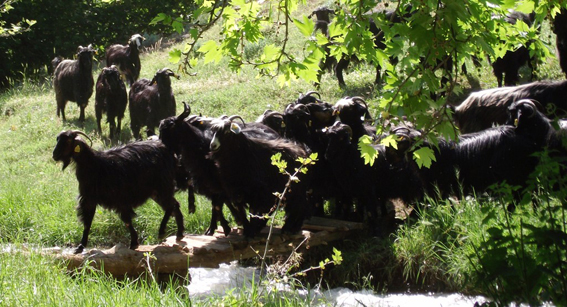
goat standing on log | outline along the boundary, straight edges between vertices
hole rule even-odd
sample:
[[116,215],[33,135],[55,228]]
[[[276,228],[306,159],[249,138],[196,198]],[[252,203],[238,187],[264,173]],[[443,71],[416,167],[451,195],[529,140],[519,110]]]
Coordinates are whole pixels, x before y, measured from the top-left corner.
[[[214,135],[210,145],[211,157],[215,163],[224,188],[231,201],[237,203],[248,203],[251,216],[249,226],[244,228],[244,232],[247,237],[252,237],[259,233],[268,221],[262,215],[272,213],[279,200],[273,193],[283,191],[288,181],[288,177],[280,173],[278,168],[272,164],[272,156],[277,153],[281,153],[283,161],[287,162],[289,173],[294,173],[297,158],[307,156],[305,149],[301,146],[284,139],[263,138],[260,130],[256,132],[256,137],[243,133],[241,126],[233,121],[238,115],[220,119],[213,125]],[[295,233],[301,230],[304,218],[309,217],[311,213],[307,201],[306,188],[309,184],[308,176],[302,176],[300,183],[291,183],[290,189],[285,195],[284,205],[286,214],[286,220],[282,229],[282,233]]]
[[209,228],[205,232],[206,235],[213,235],[217,227],[217,222],[220,222],[226,237],[230,234],[231,228],[226,220],[222,211],[223,205],[226,204],[238,222],[243,224],[247,223],[244,208],[233,206],[223,189],[215,164],[208,156],[210,151],[209,147],[212,140],[212,132],[210,129],[210,118],[203,118],[199,116],[188,118],[191,109],[184,103],[185,108],[183,113],[178,116],[169,117],[161,121],[159,129],[160,137],[163,143],[180,157],[181,165],[187,172],[191,185],[189,188],[211,200],[212,208],[211,220]]
[[170,69],[164,68],[157,71],[152,80],[145,79],[141,79],[137,81],[131,86],[129,94],[129,108],[131,120],[130,125],[134,138],[141,139],[139,131],[142,126],[147,126],[147,137],[154,136],[154,129],[159,126],[161,120],[175,115],[176,108],[174,95],[171,86],[170,76],[180,78]]
[[129,230],[131,237],[130,249],[138,248],[138,235],[132,224],[132,219],[135,215],[134,209],[142,205],[150,198],[157,202],[165,212],[159,230],[159,238],[165,237],[166,225],[171,215],[175,217],[177,228],[177,240],[183,239],[183,217],[179,208],[179,204],[174,197],[176,160],[171,151],[159,141],[136,142],[104,151],[97,151],[88,146],[80,136],[85,134],[79,131],[63,131],[57,137],[57,143],[53,152],[53,160],[63,162],[63,170],[73,161],[76,166],[76,176],[79,183],[79,201],[77,209],[78,215],[84,226],[83,236],[80,243],[74,253],[81,253],[88,243],[88,237],[97,205],[117,212]]
[[[84,123],[85,117],[84,111],[93,92],[94,82],[92,74],[92,70],[93,54],[96,53],[92,45],[85,47],[79,46],[77,53],[77,60],[64,60],[59,63],[55,69],[53,83],[56,96],[57,106],[57,116],[61,115],[62,118],[65,122],[65,108],[68,101],[73,101],[77,103],[80,108],[80,115],[79,120]],[[57,63],[54,58],[53,65]]]
[[136,81],[138,80],[141,69],[141,64],[139,54],[139,50],[142,46],[142,42],[145,38],[138,34],[133,34],[129,40],[127,45],[113,44],[106,51],[106,66],[116,65],[122,75],[125,75],[127,81],[130,86]]
[[[107,121],[109,124],[109,136],[112,140],[115,134],[119,135],[121,131],[121,123],[128,101],[126,89],[124,83],[121,79],[120,74],[114,65],[113,66],[104,68],[99,75],[96,83],[95,106],[95,110],[98,132],[102,135],[101,123],[102,115],[103,113],[107,113]],[[115,117],[117,120],[117,126],[115,122]]]
[[489,89],[471,93],[461,104],[454,109],[454,119],[455,123],[460,129],[462,133],[470,133],[480,131],[496,125],[506,124],[509,114],[508,108],[516,101],[523,99],[531,99],[537,101],[536,105],[540,111],[544,111],[551,117],[565,117],[567,110],[567,103],[564,98],[567,97],[567,81],[539,81],[518,86]]

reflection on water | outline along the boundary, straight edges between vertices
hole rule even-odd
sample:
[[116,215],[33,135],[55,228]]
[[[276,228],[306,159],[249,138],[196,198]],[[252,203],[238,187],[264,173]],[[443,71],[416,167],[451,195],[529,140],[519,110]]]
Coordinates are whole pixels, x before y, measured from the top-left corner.
[[[428,294],[413,295],[415,294],[403,294],[377,295],[371,291],[354,291],[344,288],[338,288],[326,291],[300,291],[297,293],[305,297],[309,296],[313,302],[323,302],[331,306],[374,306],[378,307],[385,306],[423,306],[427,307],[450,306],[463,306],[471,307],[477,302],[480,304],[486,301],[483,297],[469,297],[458,294],[446,294],[442,295]],[[257,281],[259,272],[256,268],[247,268],[239,266],[235,262],[230,264],[221,264],[219,269],[190,268],[191,284],[187,287],[190,294],[193,298],[206,298],[212,295],[217,295],[221,296],[234,290],[236,295],[241,287],[249,288],[253,281]],[[278,284],[278,291],[284,291],[288,288]]]

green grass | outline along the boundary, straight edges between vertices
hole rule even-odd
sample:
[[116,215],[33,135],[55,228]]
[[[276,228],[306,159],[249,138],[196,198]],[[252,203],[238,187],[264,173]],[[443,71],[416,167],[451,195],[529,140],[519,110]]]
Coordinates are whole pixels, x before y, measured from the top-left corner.
[[[108,148],[108,142],[96,134],[93,95],[86,110],[86,121],[83,127],[77,122],[79,111],[75,103],[70,102],[65,110],[69,122],[63,123],[56,115],[55,96],[48,77],[41,80],[25,81],[0,94],[0,230],[0,243],[15,245],[18,250],[25,250],[24,246],[43,247],[59,246],[70,247],[79,243],[83,227],[77,220],[75,210],[78,187],[73,168],[61,171],[61,164],[56,164],[51,156],[57,134],[65,129],[82,129],[94,140],[93,147],[100,150]],[[455,205],[431,203],[417,222],[405,224],[388,238],[354,238],[338,245],[345,259],[342,265],[325,270],[326,282],[331,286],[347,286],[353,288],[371,288],[377,291],[458,291],[491,293],[477,284],[472,253],[485,242],[487,228],[502,224],[505,217],[503,209],[493,213],[497,218],[486,221],[486,206],[500,207],[498,203],[490,202],[462,201]],[[69,275],[62,266],[34,251],[22,253],[0,253],[0,306],[78,305],[83,306],[122,305],[189,305],[186,289],[174,283],[164,287],[145,279],[119,281],[88,269]],[[182,76],[180,80],[171,80],[180,113],[182,101],[190,102],[193,112],[212,117],[237,114],[252,122],[266,109],[281,110],[301,94],[315,88],[310,84],[297,81],[286,87],[280,87],[275,80],[260,77],[248,66],[237,74],[229,70],[226,61],[206,65],[202,59],[194,69],[196,76]],[[380,88],[373,85],[375,69],[367,64],[351,67],[345,77],[347,85],[344,89],[338,88],[336,79],[329,74],[324,74],[319,91],[325,101],[332,103],[345,96],[362,96],[366,98],[374,116],[380,112],[376,103],[380,97]],[[207,306],[257,305],[261,304],[301,306],[307,304],[302,298],[291,295],[281,297],[252,287],[221,297],[216,297],[194,304]],[[129,242],[129,234],[116,214],[105,210],[96,210],[88,247],[106,247]],[[136,210],[138,215],[134,222],[143,244],[158,244],[157,233],[163,212],[156,203],[150,202]],[[210,218],[210,201],[198,195],[196,215],[187,214],[187,194],[183,191],[176,196],[182,207],[187,233],[204,233]],[[176,68],[168,60],[167,54],[173,46],[142,54],[142,77],[151,79],[157,70],[164,67]],[[473,79],[461,78],[460,82],[465,90],[494,87],[497,83],[486,61],[483,68],[473,73]],[[556,58],[550,58],[539,65],[540,79],[562,79]],[[132,142],[128,110],[122,124],[121,143]],[[331,254],[328,249],[322,248],[305,262],[316,265]],[[248,47],[247,54],[252,57],[262,45],[270,43],[274,38],[268,35],[265,41]],[[291,47],[296,54],[302,53],[300,42]],[[174,221],[169,221],[168,234],[175,233]],[[108,136],[108,125],[103,123],[103,134]],[[218,31],[213,28],[207,37],[214,37]],[[528,73],[522,69],[523,81]],[[314,281],[321,277],[317,271]]]

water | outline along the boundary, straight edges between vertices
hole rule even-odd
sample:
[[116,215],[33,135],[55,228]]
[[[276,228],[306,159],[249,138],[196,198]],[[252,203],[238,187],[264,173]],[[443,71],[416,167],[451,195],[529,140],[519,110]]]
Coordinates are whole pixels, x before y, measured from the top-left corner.
[[[441,295],[431,294],[400,294],[378,295],[370,291],[354,291],[344,288],[338,288],[330,290],[320,291],[313,290],[309,292],[304,290],[294,291],[303,297],[309,297],[315,302],[327,302],[323,305],[348,307],[353,306],[373,306],[377,307],[398,306],[448,307],[473,306],[477,301],[480,305],[487,300],[482,297],[471,297],[458,294],[445,294]],[[239,266],[235,262],[230,264],[221,264],[218,269],[195,268],[189,269],[192,279],[191,283],[187,288],[191,297],[196,299],[209,297],[213,295],[221,296],[233,291],[238,294],[238,289],[244,287],[249,288],[258,277],[259,271],[255,268],[247,268]],[[287,286],[281,284],[277,285],[278,291],[291,291]]]

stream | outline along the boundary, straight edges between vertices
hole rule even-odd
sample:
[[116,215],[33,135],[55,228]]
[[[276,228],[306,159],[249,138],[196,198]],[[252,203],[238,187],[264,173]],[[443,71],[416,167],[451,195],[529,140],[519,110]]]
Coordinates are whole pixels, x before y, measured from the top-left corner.
[[[339,306],[343,307],[358,306],[373,306],[377,307],[396,306],[411,306],[430,307],[465,306],[469,307],[486,302],[485,298],[480,296],[472,297],[459,294],[395,294],[379,295],[369,290],[353,291],[346,288],[337,288],[329,290],[295,290],[297,294],[304,298],[309,298],[313,306]],[[242,267],[234,262],[230,264],[221,264],[218,269],[196,268],[190,268],[191,282],[187,287],[190,296],[195,299],[205,299],[213,295],[222,296],[232,291],[236,294],[244,286],[249,289],[259,273],[258,269],[253,267]],[[277,284],[272,287],[280,291],[293,291],[287,285]]]

